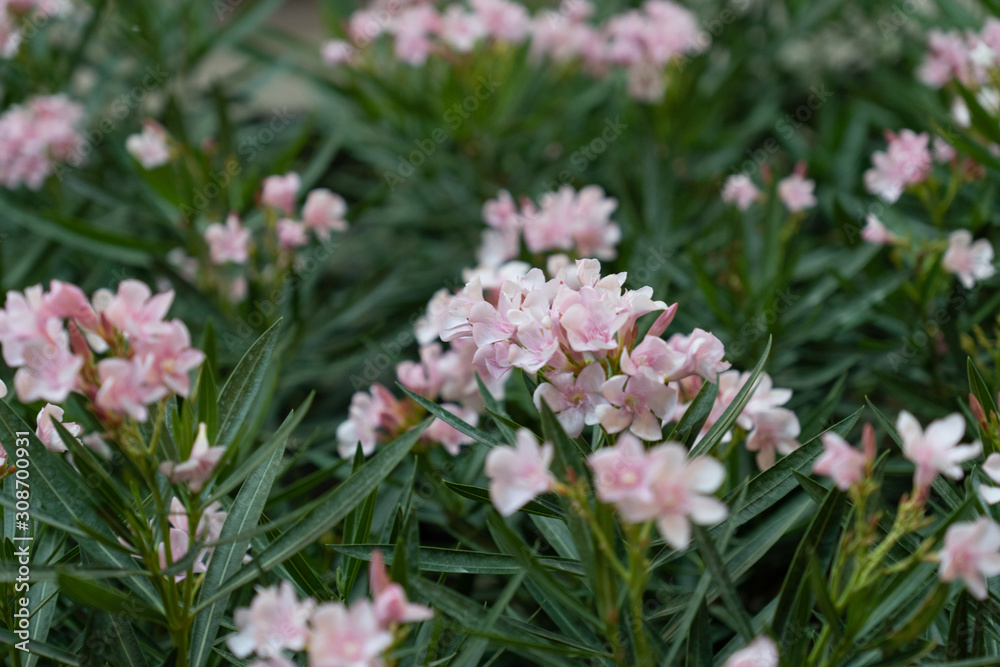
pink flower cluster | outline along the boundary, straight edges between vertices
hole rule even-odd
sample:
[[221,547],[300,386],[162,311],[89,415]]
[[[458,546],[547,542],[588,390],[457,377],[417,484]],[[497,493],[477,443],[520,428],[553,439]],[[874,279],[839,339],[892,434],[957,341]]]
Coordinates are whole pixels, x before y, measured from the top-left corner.
[[[800,162],[793,173],[778,182],[776,191],[779,199],[790,213],[794,214],[814,207],[817,202],[814,192],[816,182],[806,178],[806,165]],[[741,173],[729,176],[724,183],[721,193],[721,198],[725,203],[735,205],[740,211],[746,211],[756,202],[767,200],[765,195],[749,176]],[[762,170],[766,183],[770,183],[770,170]]]
[[357,62],[359,49],[383,33],[393,38],[396,59],[417,66],[423,65],[432,54],[465,53],[473,51],[481,43],[517,45],[529,40],[531,54],[537,58],[548,58],[557,63],[580,62],[593,76],[602,76],[614,68],[624,69],[628,76],[630,94],[636,99],[652,102],[662,100],[666,83],[664,72],[668,65],[705,50],[711,38],[699,28],[696,17],[688,9],[668,0],[647,0],[641,7],[615,15],[598,26],[588,21],[595,8],[588,0],[565,0],[558,10],[542,10],[532,17],[524,6],[509,0],[469,0],[468,6],[453,3],[440,11],[427,2],[377,3],[352,15],[348,28],[349,42],[334,39],[323,46],[324,60],[330,64]]
[[606,195],[600,186],[586,186],[578,192],[566,184],[557,191],[544,194],[537,206],[528,199],[522,199],[519,209],[508,191],[501,191],[496,199],[485,203],[483,209],[483,218],[489,228],[484,232],[478,258],[483,266],[496,267],[519,256],[522,238],[527,249],[531,254],[552,253],[572,253],[579,257],[593,257],[606,260],[614,259],[617,254],[617,246],[621,239],[621,227],[610,218],[617,207],[617,200]]
[[887,132],[888,146],[886,152],[876,151],[872,156],[873,167],[864,173],[864,179],[867,190],[890,203],[896,202],[905,189],[922,183],[931,175],[932,157],[929,147],[930,137],[925,133],[918,134],[905,128],[898,134]]
[[32,190],[38,190],[52,173],[57,163],[66,162],[80,157],[77,148],[83,140],[79,127],[83,118],[83,108],[63,94],[31,98],[23,104],[16,104],[8,108],[0,117],[0,184],[9,189],[17,188],[23,185]]
[[373,600],[363,599],[347,605],[338,602],[318,604],[311,597],[299,602],[293,586],[284,580],[277,586],[259,588],[249,608],[238,608],[233,616],[238,632],[227,639],[228,648],[241,659],[254,654],[263,662],[252,663],[276,666],[294,665],[284,651],[307,651],[309,665],[313,667],[384,667],[383,654],[394,642],[399,624],[422,622],[433,617],[433,610],[409,602],[402,587],[390,580],[380,552],[372,553],[369,578]]
[[122,281],[116,294],[106,290],[95,292],[92,304],[77,286],[53,280],[47,293],[39,284],[22,292],[8,291],[4,310],[0,310],[0,344],[6,365],[17,369],[14,384],[19,400],[26,403],[42,400],[57,404],[63,403],[71,392],[81,393],[91,401],[99,417],[119,420],[126,416],[144,422],[148,415],[146,406],[173,394],[187,396],[190,389],[190,372],[202,363],[204,354],[192,347],[187,327],[178,319],[164,320],[173,299],[172,291],[153,295],[145,284],[134,280]]
[[917,73],[919,80],[925,84],[934,88],[941,88],[954,79],[968,87],[976,87],[992,81],[991,75],[1000,69],[1000,19],[989,17],[980,32],[968,31],[967,32],[932,30],[928,33],[928,52]]
[[[272,209],[281,216],[276,223],[277,239],[280,246],[287,249],[294,249],[309,244],[309,231],[322,241],[328,240],[332,231],[346,231],[349,226],[345,218],[347,206],[343,198],[327,189],[321,188],[310,191],[301,212],[302,221],[291,218],[301,185],[300,176],[292,171],[284,175],[270,176],[264,180],[260,200],[263,205]],[[212,262],[219,265],[229,262],[240,264],[246,263],[249,256],[251,244],[251,232],[245,228],[237,215],[229,214],[225,224],[215,223],[209,225],[204,234]]]
[[[478,284],[480,300],[487,299],[495,305],[501,302],[500,287],[507,281],[526,276],[531,266],[516,259],[521,253],[522,238],[529,253],[559,253],[548,256],[551,274],[572,264],[567,253],[595,252],[602,257],[614,257],[621,230],[609,217],[618,203],[597,187],[587,187],[576,193],[568,186],[541,199],[538,206],[525,199],[519,207],[509,193],[502,190],[496,199],[485,203],[482,216],[487,225],[478,254],[480,265],[464,273],[468,284]],[[476,379],[477,372],[493,396],[502,397],[506,378],[491,371],[483,359],[465,314],[452,311],[467,302],[467,288],[453,294],[442,288],[429,302],[426,316],[416,323],[416,339],[420,345],[419,362],[405,361],[396,366],[397,381],[405,387],[433,401],[443,401],[442,407],[475,426],[484,408]],[[383,386],[376,384],[368,391],[354,394],[347,420],[338,427],[339,454],[352,457],[359,443],[367,456],[373,452],[377,444],[392,438],[420,418],[423,410],[410,401],[397,399]],[[461,445],[470,444],[472,440],[438,419],[423,433],[421,441],[441,443],[451,454],[457,454]]]

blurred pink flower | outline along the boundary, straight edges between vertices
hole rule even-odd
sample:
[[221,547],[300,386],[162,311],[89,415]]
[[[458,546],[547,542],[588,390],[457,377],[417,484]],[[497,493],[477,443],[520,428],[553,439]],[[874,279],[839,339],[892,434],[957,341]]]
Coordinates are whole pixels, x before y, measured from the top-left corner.
[[831,430],[820,435],[824,450],[823,454],[818,458],[813,467],[814,473],[832,478],[838,489],[845,491],[864,478],[866,465],[868,460],[865,454],[851,446],[846,440]]
[[918,490],[927,490],[935,478],[939,473],[951,479],[962,479],[964,472],[959,464],[978,456],[982,450],[981,444],[977,441],[971,444],[959,444],[966,431],[965,418],[959,413],[954,413],[943,419],[932,421],[924,431],[914,416],[905,410],[900,412],[895,426],[903,442],[902,448],[905,457],[915,464],[914,485]]
[[616,503],[632,497],[642,502],[650,502],[654,500],[650,483],[650,460],[641,441],[630,433],[626,433],[619,437],[615,446],[602,448],[591,454],[587,460],[594,474],[595,494],[600,501],[607,504]]
[[977,281],[988,279],[997,271],[993,265],[994,251],[990,242],[986,239],[979,239],[973,243],[971,233],[966,230],[956,230],[949,235],[949,244],[942,261],[942,267],[948,272],[957,276],[965,288],[971,289]]
[[331,231],[347,231],[348,224],[344,217],[348,207],[342,197],[325,188],[310,190],[302,211],[303,222],[306,228],[312,230],[322,241],[329,239]]
[[290,172],[283,175],[273,175],[264,179],[262,188],[261,201],[263,205],[276,208],[287,216],[292,214],[301,184],[301,180],[298,174],[294,172]]
[[420,622],[433,618],[434,613],[431,609],[422,605],[410,603],[402,586],[390,579],[381,551],[376,549],[372,553],[369,569],[369,580],[373,601],[375,615],[382,628],[389,629],[396,624]]
[[478,15],[467,11],[459,5],[453,4],[447,7],[441,17],[440,32],[441,39],[459,53],[465,53],[471,51],[479,40],[486,36],[487,30]]
[[745,211],[760,197],[761,192],[749,177],[743,174],[736,174],[727,178],[724,185],[721,196],[722,200],[727,203],[736,205],[740,210]]
[[746,440],[746,450],[757,452],[756,460],[759,468],[764,471],[774,465],[776,458],[776,452],[786,456],[799,447],[798,437],[800,433],[800,424],[795,413],[784,408],[777,407],[769,410],[759,412],[753,415],[753,429]]
[[126,140],[126,150],[147,170],[154,169],[168,163],[170,159],[170,150],[166,130],[156,122],[147,119],[144,123],[142,133],[130,135]]
[[187,483],[192,492],[199,493],[206,482],[211,478],[213,470],[226,451],[222,446],[210,446],[207,434],[207,427],[206,423],[200,423],[189,457],[184,462],[163,461],[159,468],[161,473],[173,483]]
[[874,214],[868,214],[866,218],[866,222],[861,234],[862,239],[870,243],[882,245],[890,245],[895,242],[896,238]]
[[15,374],[14,385],[19,400],[23,403],[29,403],[39,400],[43,400],[54,403],[63,403],[71,392],[77,387],[80,371],[85,363],[82,358],[71,353],[68,347],[68,335],[61,331],[55,343],[46,338],[39,338],[31,341],[21,347],[22,365]]
[[281,656],[284,649],[295,651],[303,650],[309,642],[310,634],[308,626],[309,618],[315,604],[313,600],[308,598],[300,603],[293,587],[288,581],[282,581],[279,585],[265,588],[257,587],[249,608],[243,607],[235,609],[233,620],[239,632],[228,637],[225,644],[238,658],[247,658],[252,652],[263,659]]
[[311,620],[312,633],[308,648],[309,667],[380,667],[384,664],[381,658],[382,654],[393,642],[393,635],[379,624],[373,604],[367,600],[357,600],[349,608],[339,603],[328,603],[320,605],[313,614]]
[[[460,452],[460,446],[472,444],[474,440],[440,419],[435,419],[420,437],[421,441],[426,442],[439,443],[450,455],[457,456]],[[473,426],[478,426],[479,414],[454,403],[443,403],[439,406]]]
[[125,414],[142,423],[149,417],[146,405],[159,400],[167,395],[169,391],[163,386],[148,381],[153,360],[151,356],[143,358],[134,358],[130,360],[115,358],[107,358],[100,361],[97,365],[100,387],[96,395],[95,402],[99,408]]
[[249,255],[249,248],[251,237],[251,232],[241,224],[239,216],[232,212],[227,218],[225,225],[217,223],[209,224],[204,233],[204,238],[209,247],[211,261],[215,264],[220,265],[230,262],[237,264],[243,264],[247,262]]
[[689,336],[674,334],[666,343],[670,349],[671,365],[666,374],[670,381],[679,380],[695,374],[713,383],[717,383],[717,374],[730,368],[731,364],[722,360],[726,352],[721,341],[712,334],[696,327]]
[[309,239],[306,226],[301,222],[286,218],[282,218],[277,223],[277,238],[281,247],[288,249],[294,249],[308,245]]
[[348,42],[337,39],[332,39],[323,43],[321,47],[321,54],[324,64],[331,66],[350,63],[357,57],[357,50]]
[[174,295],[173,290],[153,295],[149,287],[141,281],[128,279],[120,282],[117,292],[104,307],[99,309],[104,318],[111,324],[122,331],[130,338],[143,338],[163,332],[169,327],[163,320],[173,301]]
[[987,578],[1000,574],[1000,526],[990,518],[983,516],[972,522],[956,522],[946,529],[943,548],[939,554],[940,562],[939,576],[942,581],[949,582],[961,577],[972,596],[980,600],[986,600],[988,596]]
[[872,156],[873,168],[865,172],[864,177],[867,190],[890,203],[896,202],[906,188],[921,183],[929,176],[932,164],[932,158],[928,148],[930,137],[925,133],[918,134],[905,128],[898,135],[890,133],[887,152],[875,152]]
[[490,450],[485,460],[485,475],[490,478],[489,495],[498,512],[503,516],[510,516],[537,496],[552,489],[555,482],[549,470],[553,455],[553,446],[549,443],[545,443],[540,446],[534,435],[526,429],[517,430],[515,447],[497,446]]
[[788,210],[792,213],[796,213],[814,207],[817,202],[814,194],[815,182],[798,173],[794,173],[778,182],[777,193],[779,198]]
[[779,667],[779,657],[776,644],[770,637],[763,635],[757,637],[743,648],[730,656],[728,660],[724,663],[723,667]]
[[478,17],[488,35],[500,41],[511,43],[519,43],[527,37],[530,25],[530,15],[525,7],[518,3],[507,0],[469,0],[469,4]]

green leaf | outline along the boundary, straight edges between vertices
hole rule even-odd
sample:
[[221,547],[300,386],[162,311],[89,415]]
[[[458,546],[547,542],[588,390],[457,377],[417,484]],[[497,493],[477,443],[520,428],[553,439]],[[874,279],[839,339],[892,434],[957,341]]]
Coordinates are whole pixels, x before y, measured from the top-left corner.
[[59,588],[63,594],[79,603],[92,608],[118,615],[150,621],[162,624],[164,620],[162,614],[134,599],[132,591],[127,593],[114,588],[100,585],[91,580],[86,580],[69,573],[69,571],[64,570],[59,572],[58,579]]
[[[418,547],[419,571],[426,572],[473,574],[512,575],[524,570],[517,560],[508,555],[431,547]],[[363,545],[332,545],[328,547],[343,555],[364,561],[370,561],[372,551],[376,549],[381,551],[388,565],[393,564],[396,548],[392,545],[367,544]],[[580,562],[571,559],[550,557],[539,557],[538,562],[550,569],[581,576],[583,572]]]
[[[76,667],[80,666],[80,659],[75,655],[63,649],[54,647],[48,644],[32,639],[28,646],[29,652],[34,655],[49,659],[60,664],[69,665]],[[0,628],[0,643],[12,647],[21,641],[14,633],[4,628]]]
[[399,384],[403,392],[418,404],[437,418],[440,419],[460,432],[489,447],[493,447],[502,444],[495,440],[483,431],[471,425],[433,402]]
[[700,433],[714,405],[718,392],[718,384],[705,382],[695,398],[689,405],[681,419],[676,425],[673,431],[666,439],[682,442],[686,446],[690,448]]
[[[742,525],[773,505],[798,486],[794,471],[804,472],[810,470],[813,463],[822,452],[822,444],[818,436],[780,460],[775,465],[759,474],[751,480],[748,492],[746,506],[736,515],[737,526]],[[827,430],[843,437],[851,430],[865,408],[860,408],[850,416]],[[725,499],[728,504],[735,492]]]
[[[115,569],[139,571],[139,566],[120,546],[114,547],[108,545],[116,542],[115,536],[93,509],[94,500],[86,485],[80,485],[78,474],[70,468],[67,463],[51,452],[39,441],[34,432],[5,402],[0,401],[0,441],[13,445],[19,438],[28,438],[31,466],[38,473],[32,475],[35,495],[34,501],[41,512],[47,514],[54,512],[65,516],[68,521],[84,531],[89,537],[77,537],[78,543],[99,565]],[[145,604],[162,612],[162,602],[148,579],[136,577],[126,580],[126,584],[139,594]]]
[[113,639],[111,646],[111,650],[116,666],[127,667],[144,667],[149,664],[142,652],[132,624],[128,619],[122,616],[111,614],[108,618],[109,637]]
[[[220,540],[234,538],[230,541],[215,547],[205,575],[199,595],[199,601],[211,599],[223,582],[243,567],[243,560],[251,541],[250,537],[239,538],[257,525],[281,463],[290,429],[283,431],[283,434],[266,464],[257,468],[246,480],[229,510],[219,536]],[[223,596],[195,616],[189,653],[189,664],[193,667],[201,667],[207,663],[229,596]],[[294,419],[291,414],[286,421]]]
[[736,629],[746,641],[752,640],[754,636],[749,616],[741,601],[726,567],[714,544],[712,538],[704,527],[697,525],[692,525],[692,533],[695,543],[708,571],[719,588],[721,597],[725,606],[736,625]]
[[800,637],[808,620],[808,615],[802,613],[808,604],[808,573],[809,559],[819,551],[822,562],[831,550],[832,545],[840,531],[842,517],[846,503],[846,495],[834,487],[828,491],[825,499],[798,546],[781,587],[772,625],[775,637],[781,644],[790,645],[792,637]]
[[[444,481],[445,486],[462,496],[492,507],[492,504],[488,490],[480,487]],[[520,511],[530,514],[554,518],[563,518],[562,510],[541,498],[537,498],[525,505]]]
[[716,446],[733,426],[756,388],[757,380],[762,372],[771,349],[772,341],[770,335],[767,344],[760,359],[741,388],[732,402],[700,441],[691,448],[691,456],[712,452]]
[[367,464],[334,489],[302,509],[300,518],[290,530],[279,537],[247,566],[243,567],[224,582],[216,594],[198,603],[195,612],[201,612],[208,605],[251,581],[290,558],[345,518],[350,511],[365,499],[378,484],[389,475],[408,454],[430,422],[426,420],[391,442],[381,446]]
[[247,351],[228,379],[219,396],[218,415],[219,420],[218,435],[215,445],[226,447],[233,442],[244,423],[260,388],[277,341],[281,322],[279,321],[266,330]]

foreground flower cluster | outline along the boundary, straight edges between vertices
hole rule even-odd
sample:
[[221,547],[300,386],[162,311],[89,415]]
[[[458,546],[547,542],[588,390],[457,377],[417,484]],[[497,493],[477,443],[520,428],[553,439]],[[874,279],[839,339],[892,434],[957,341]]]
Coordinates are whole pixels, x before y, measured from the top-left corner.
[[311,597],[299,602],[292,585],[283,580],[278,586],[258,589],[250,607],[237,609],[233,617],[239,633],[229,636],[227,643],[231,651],[240,659],[255,655],[259,659],[249,664],[261,666],[284,667],[295,665],[284,652],[307,650],[309,667],[379,667],[385,664],[383,657],[395,642],[401,624],[418,623],[434,617],[431,609],[409,602],[402,587],[390,580],[381,553],[375,550],[372,555],[369,571],[369,579],[373,600],[357,600],[348,605],[338,602],[318,604]]
[[83,116],[83,108],[63,94],[33,97],[22,104],[15,104],[6,109],[0,117],[0,184],[9,189],[14,189],[23,185],[32,190],[39,190],[61,162],[80,162],[82,154],[78,149],[84,140],[80,127]]
[[189,373],[202,362],[204,355],[192,347],[188,328],[179,319],[165,320],[174,296],[172,291],[154,295],[144,283],[132,280],[122,281],[116,293],[99,289],[90,301],[77,286],[53,280],[47,292],[39,284],[22,292],[8,292],[4,309],[0,311],[0,344],[6,365],[18,369],[13,383],[20,401],[27,403],[43,400],[53,403],[63,403],[72,391],[87,397],[103,421],[113,423],[127,417],[142,422],[148,418],[147,406],[173,394],[187,396],[190,389]]
[[659,102],[663,97],[666,85],[666,67],[706,49],[710,40],[708,34],[700,30],[695,16],[682,6],[668,0],[647,0],[639,8],[614,15],[598,25],[589,22],[595,7],[585,0],[565,0],[558,10],[542,10],[532,16],[525,6],[510,0],[469,0],[468,4],[453,3],[440,10],[428,2],[377,2],[351,16],[348,27],[349,42],[334,39],[323,46],[324,59],[329,64],[354,63],[360,59],[359,50],[381,34],[392,36],[396,59],[411,65],[422,66],[432,54],[461,54],[473,51],[481,43],[515,46],[527,41],[534,58],[547,58],[558,64],[578,62],[593,76],[603,76],[612,69],[622,69],[627,73],[630,96],[648,102]]

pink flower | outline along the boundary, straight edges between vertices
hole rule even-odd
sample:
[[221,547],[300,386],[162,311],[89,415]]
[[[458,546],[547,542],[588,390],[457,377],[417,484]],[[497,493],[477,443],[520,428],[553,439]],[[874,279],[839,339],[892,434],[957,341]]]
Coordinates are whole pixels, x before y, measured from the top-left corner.
[[148,120],[144,122],[142,133],[130,135],[126,140],[126,150],[147,170],[151,170],[168,163],[170,159],[170,150],[164,128],[154,121]]
[[488,35],[502,42],[518,43],[524,40],[528,34],[530,23],[530,16],[526,8],[518,3],[507,0],[470,0],[469,4],[479,19]]
[[239,632],[228,637],[226,641],[228,647],[237,657],[244,658],[253,653],[262,658],[280,657],[284,649],[295,651],[303,650],[309,642],[308,620],[315,604],[311,598],[299,603],[293,586],[285,580],[278,585],[265,588],[258,587],[249,608],[237,608],[232,618]]
[[79,437],[83,431],[83,427],[73,422],[61,422],[65,411],[59,406],[47,403],[38,414],[36,420],[36,435],[49,451],[58,453],[67,451],[67,446],[52,422],[58,421],[73,437]]
[[102,409],[126,414],[143,423],[148,417],[148,412],[145,406],[159,400],[168,394],[168,390],[161,385],[152,383],[148,381],[153,361],[152,357],[127,359],[107,358],[100,361],[97,366],[100,387],[96,395],[95,404]]
[[865,172],[864,178],[867,190],[892,204],[896,202],[905,188],[923,182],[930,174],[932,160],[928,145],[931,137],[925,133],[918,134],[904,128],[898,135],[890,134],[887,152],[875,152],[872,156],[873,168]]
[[596,352],[616,349],[619,345],[616,336],[628,320],[628,313],[622,311],[618,306],[617,299],[612,298],[607,292],[584,286],[567,301],[559,321],[568,341],[570,348],[575,352]]
[[517,332],[517,343],[510,346],[508,354],[508,360],[511,365],[533,373],[548,365],[555,365],[559,362],[553,359],[559,353],[560,345],[559,339],[551,327],[546,327],[534,320],[524,325],[519,326]]
[[759,412],[753,415],[754,428],[749,434],[746,444],[747,451],[757,451],[757,465],[762,470],[766,470],[775,464],[776,452],[787,455],[799,447],[797,439],[800,433],[800,425],[796,415],[791,411],[784,408],[775,408]]
[[243,227],[237,214],[231,213],[227,218],[225,226],[218,223],[214,223],[208,226],[204,233],[204,238],[209,247],[211,261],[215,264],[220,265],[230,262],[237,264],[244,264],[248,261],[251,235],[250,230]]
[[77,387],[79,373],[84,363],[83,359],[71,353],[68,347],[68,335],[63,332],[58,336],[58,342],[52,342],[44,338],[34,340],[21,347],[22,367],[17,370],[14,379],[14,386],[19,400],[23,403],[29,403],[38,400],[43,400],[54,403],[63,403],[71,392]]
[[[987,458],[985,463],[982,467],[982,471],[996,484],[1000,485],[1000,454],[996,453],[991,453]],[[991,505],[1000,503],[1000,487],[996,486],[992,486],[980,485],[979,489],[987,503]]]
[[275,175],[264,178],[261,199],[262,205],[273,207],[283,212],[286,216],[292,213],[301,183],[299,175],[293,171],[281,176]]
[[4,398],[7,394],[7,387],[5,383],[1,380],[0,381],[0,399]]
[[653,497],[650,482],[650,460],[640,440],[628,432],[619,437],[615,446],[602,448],[591,454],[587,460],[594,474],[595,492],[598,499],[605,504],[617,503],[632,498],[644,502],[653,502]]
[[143,338],[165,331],[168,327],[163,320],[173,301],[174,291],[169,291],[154,295],[146,284],[137,280],[124,280],[119,285],[117,292],[104,307],[99,309],[104,318],[111,324],[122,331],[130,338]]
[[730,204],[734,204],[742,211],[746,210],[760,197],[761,192],[749,177],[743,174],[736,174],[727,178],[724,185],[721,196],[723,201]]
[[618,433],[628,428],[633,434],[647,441],[656,441],[662,437],[662,421],[672,414],[677,404],[677,389],[642,375],[634,376],[618,375],[607,380],[602,386],[602,393],[611,405],[598,405],[596,414],[602,427],[609,433]]
[[779,657],[777,647],[774,641],[769,637],[763,635],[756,638],[745,647],[730,656],[728,660],[724,663],[723,667],[779,667]]
[[398,400],[382,384],[374,383],[368,393],[358,392],[353,395],[348,414],[348,420],[340,424],[337,430],[338,452],[342,458],[351,458],[355,456],[357,446],[360,442],[364,456],[370,456],[374,451],[381,433],[397,428],[406,421],[405,406]]
[[457,52],[464,53],[471,51],[475,46],[476,42],[487,34],[486,28],[480,19],[476,14],[468,12],[458,5],[449,5],[441,17],[440,38]]
[[[12,189],[25,186],[32,190],[40,190],[58,162],[72,161],[75,167],[82,162],[82,155],[75,150],[84,141],[79,129],[83,116],[83,108],[63,95],[33,97],[23,104],[11,105],[0,117],[0,185]],[[3,38],[4,27],[0,25],[0,43],[12,41]],[[19,30],[13,35],[15,48],[20,34]]]
[[348,223],[344,218],[347,208],[346,203],[342,197],[325,188],[311,190],[306,199],[302,213],[303,221],[306,228],[312,230],[322,241],[329,239],[331,231],[345,231],[348,227]]
[[384,664],[381,658],[382,654],[393,642],[393,635],[380,625],[372,604],[367,600],[357,600],[349,608],[339,603],[329,603],[320,605],[313,614],[311,619],[312,633],[308,648],[309,667],[380,667]]
[[537,496],[554,488],[555,481],[549,470],[553,455],[553,446],[549,443],[545,443],[540,446],[534,435],[526,429],[518,429],[514,447],[498,446],[490,450],[485,460],[485,475],[490,478],[489,492],[491,500],[499,513],[505,517],[513,514]]
[[[441,444],[448,453],[454,456],[459,455],[461,446],[472,444],[474,440],[440,419],[435,419],[421,436],[421,441]],[[443,403],[439,406],[473,426],[478,426],[479,415],[473,411],[451,403]]]
[[935,29],[928,31],[928,42],[929,52],[917,72],[918,79],[923,83],[934,88],[941,88],[953,78],[956,78],[964,83],[968,82],[968,47],[966,41],[960,33],[948,33]]
[[431,609],[422,605],[410,603],[402,586],[392,581],[389,576],[381,551],[373,550],[369,568],[369,579],[371,591],[374,601],[374,609],[376,617],[382,628],[389,629],[396,624],[426,621],[433,617],[434,613]]
[[357,57],[357,50],[348,42],[336,39],[325,41],[321,48],[321,53],[324,64],[329,66],[333,66],[350,63]]
[[647,334],[644,339],[631,350],[623,349],[620,361],[621,370],[629,375],[638,375],[643,374],[648,377],[662,382],[673,369],[684,361],[683,355],[678,361],[678,354],[661,338]]
[[815,183],[797,172],[783,179],[778,183],[777,192],[779,198],[791,213],[796,213],[814,207],[817,201],[814,195]]
[[961,479],[964,475],[960,463],[974,458],[980,454],[982,447],[978,441],[967,445],[959,444],[965,432],[965,419],[960,413],[954,413],[943,419],[931,422],[925,432],[914,416],[904,410],[898,416],[896,427],[903,442],[903,452],[906,458],[915,464],[914,484],[917,489],[922,490],[928,489],[938,473],[952,479]]
[[43,297],[44,310],[53,317],[75,320],[80,326],[91,331],[97,330],[100,326],[97,315],[82,290],[77,286],[56,280],[52,280],[50,284],[50,292]]
[[[160,569],[164,570],[182,560],[187,554],[191,545],[191,537],[187,531],[175,527],[169,529],[168,534],[170,546],[170,560],[168,564],[166,548],[163,543],[158,544],[159,564]],[[207,571],[207,566],[200,556],[193,561],[192,570],[193,574],[199,574]],[[185,570],[181,570],[174,575],[174,581],[179,582],[184,580],[187,574]]]
[[894,243],[896,238],[875,215],[869,214],[866,218],[866,223],[861,233],[862,239],[870,243],[882,245],[890,245]]
[[832,431],[827,431],[820,436],[825,451],[815,463],[813,469],[814,473],[832,478],[838,489],[845,491],[865,477],[865,470],[868,460],[865,454],[851,446],[847,441]]
[[133,346],[138,355],[150,357],[150,383],[163,385],[171,391],[186,398],[190,392],[190,371],[198,367],[206,357],[202,351],[192,348],[189,331],[184,323],[178,319],[164,323],[165,329],[156,336],[143,339],[135,339]]
[[949,526],[945,534],[944,545],[939,555],[940,561],[939,578],[946,583],[961,577],[969,591],[976,599],[986,600],[988,596],[987,578],[1000,574],[1000,525],[984,515],[974,522],[958,522]]
[[279,244],[284,248],[289,249],[294,249],[308,245],[309,241],[306,226],[301,222],[293,220],[287,218],[283,218],[277,222],[277,236]]
[[689,336],[675,334],[667,342],[672,354],[671,359],[672,365],[665,373],[672,382],[696,374],[712,383],[716,383],[718,373],[727,370],[731,364],[722,360],[725,354],[724,345],[712,334],[696,327]]
[[942,266],[947,272],[957,276],[965,288],[971,289],[977,281],[988,279],[996,272],[993,263],[994,253],[991,243],[986,239],[982,239],[972,242],[972,236],[970,232],[965,230],[956,230],[949,235],[949,245],[943,257]]
[[600,391],[606,379],[606,373],[600,363],[594,362],[585,367],[575,378],[572,372],[553,373],[546,376],[546,382],[539,383],[533,398],[536,406],[540,411],[543,400],[556,415],[559,422],[568,435],[573,438],[578,437],[582,432],[584,425],[593,425],[598,424],[597,407],[608,404]]
[[210,447],[207,434],[207,427],[206,423],[199,423],[198,433],[188,458],[184,462],[163,461],[159,468],[161,473],[173,483],[187,483],[192,492],[199,493],[206,482],[211,479],[213,470],[225,452],[225,448],[221,446]]
[[49,300],[40,284],[25,289],[23,294],[14,290],[7,292],[4,310],[0,310],[0,342],[3,346],[3,357],[8,366],[15,368],[26,364],[25,353],[29,345],[36,346],[42,341],[47,340],[55,343],[61,341],[66,334],[62,324],[52,312],[48,304]]
[[677,549],[685,549],[690,541],[690,524],[711,525],[723,520],[728,512],[726,506],[712,495],[719,489],[726,475],[721,463],[709,457],[698,457],[688,460],[686,448],[678,443],[666,442],[649,450],[644,470],[650,493],[627,493],[616,505],[624,520],[630,523],[642,523],[655,520],[660,533],[669,544]]

